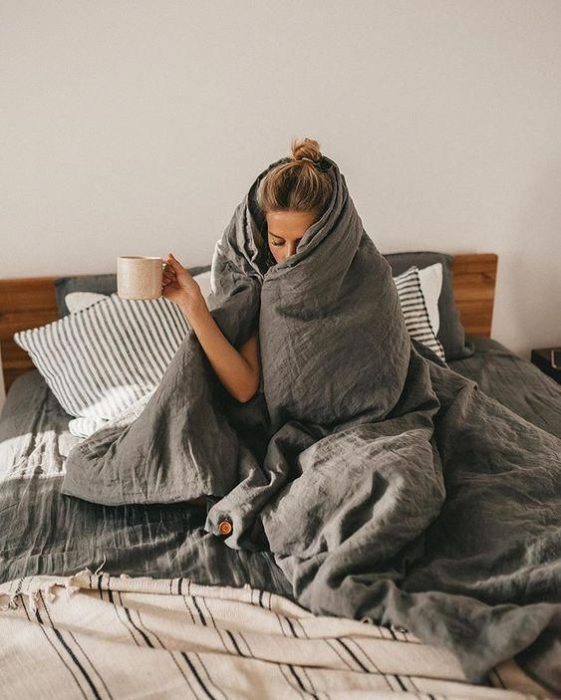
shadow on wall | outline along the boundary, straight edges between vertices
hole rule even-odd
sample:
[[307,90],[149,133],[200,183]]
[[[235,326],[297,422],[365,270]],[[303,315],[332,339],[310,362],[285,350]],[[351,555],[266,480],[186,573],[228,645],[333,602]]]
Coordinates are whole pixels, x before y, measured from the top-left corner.
[[543,175],[521,203],[520,213],[506,241],[507,248],[499,251],[499,266],[495,312],[495,320],[492,335],[514,352],[529,359],[531,348],[561,345],[561,162]]

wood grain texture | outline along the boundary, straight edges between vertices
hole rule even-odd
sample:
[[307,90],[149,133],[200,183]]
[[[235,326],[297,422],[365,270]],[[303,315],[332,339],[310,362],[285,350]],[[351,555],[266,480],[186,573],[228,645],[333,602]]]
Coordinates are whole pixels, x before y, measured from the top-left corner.
[[16,278],[0,280],[0,344],[6,392],[15,379],[21,374],[34,367],[27,353],[14,342],[13,335],[18,331],[44,325],[57,319],[58,315],[56,302],[54,281],[57,277],[38,277],[34,278]]
[[453,266],[454,296],[462,322],[467,334],[490,337],[491,333],[498,259],[497,254],[489,254],[464,254],[455,256]]
[[[19,375],[33,368],[31,358],[13,341],[13,336],[17,331],[41,326],[58,319],[54,282],[57,277],[37,277],[35,278],[16,278],[0,280],[0,343],[6,392]],[[462,254],[454,257],[454,295],[466,333],[490,337],[493,310],[497,264],[498,260],[496,254]]]

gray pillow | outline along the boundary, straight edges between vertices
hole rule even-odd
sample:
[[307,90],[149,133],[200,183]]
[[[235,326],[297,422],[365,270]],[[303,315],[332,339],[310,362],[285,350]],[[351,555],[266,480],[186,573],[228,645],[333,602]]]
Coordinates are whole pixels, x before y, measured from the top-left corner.
[[448,254],[428,251],[413,252],[393,253],[383,255],[392,267],[392,276],[400,274],[410,267],[414,265],[422,269],[438,262],[442,263],[443,275],[442,288],[438,302],[440,325],[437,337],[443,347],[447,361],[468,357],[474,354],[474,345],[465,339],[465,330],[461,322],[458,310],[454,300],[453,287],[453,256]]
[[[62,277],[55,279],[55,292],[59,318],[62,318],[70,313],[65,301],[66,295],[72,292],[91,292],[109,295],[117,292],[117,282],[115,273],[85,275]],[[208,271],[212,266],[208,265],[187,268],[192,276]]]
[[[402,273],[411,266],[417,266],[420,270],[438,262],[442,263],[443,273],[442,289],[438,305],[439,309],[440,325],[437,337],[442,344],[447,361],[471,356],[474,352],[474,345],[465,339],[465,333],[453,296],[453,256],[445,253],[427,251],[392,253],[384,255],[392,267],[392,273],[394,277]],[[77,291],[95,292],[108,295],[117,291],[116,274],[99,274],[59,278],[55,280],[56,298],[60,318],[67,315],[69,311],[64,301],[66,294]],[[188,268],[192,276],[210,270],[211,264]]]

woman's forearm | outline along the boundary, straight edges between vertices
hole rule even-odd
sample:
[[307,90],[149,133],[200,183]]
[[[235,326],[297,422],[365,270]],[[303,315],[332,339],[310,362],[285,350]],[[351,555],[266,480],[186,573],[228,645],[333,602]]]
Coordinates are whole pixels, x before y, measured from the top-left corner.
[[229,393],[239,401],[243,402],[247,401],[257,392],[259,381],[255,371],[247,361],[231,344],[225,337],[209,311],[202,293],[200,299],[193,300],[189,299],[182,300],[179,305],[196,335],[216,374]]

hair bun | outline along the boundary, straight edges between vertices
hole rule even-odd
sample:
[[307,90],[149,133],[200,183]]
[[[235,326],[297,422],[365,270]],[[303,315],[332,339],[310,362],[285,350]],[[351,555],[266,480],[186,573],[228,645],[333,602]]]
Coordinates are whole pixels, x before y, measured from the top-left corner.
[[301,160],[305,159],[310,160],[316,163],[320,161],[322,157],[322,154],[320,149],[320,145],[316,140],[305,138],[302,140],[294,139],[291,144],[292,155],[295,160]]

